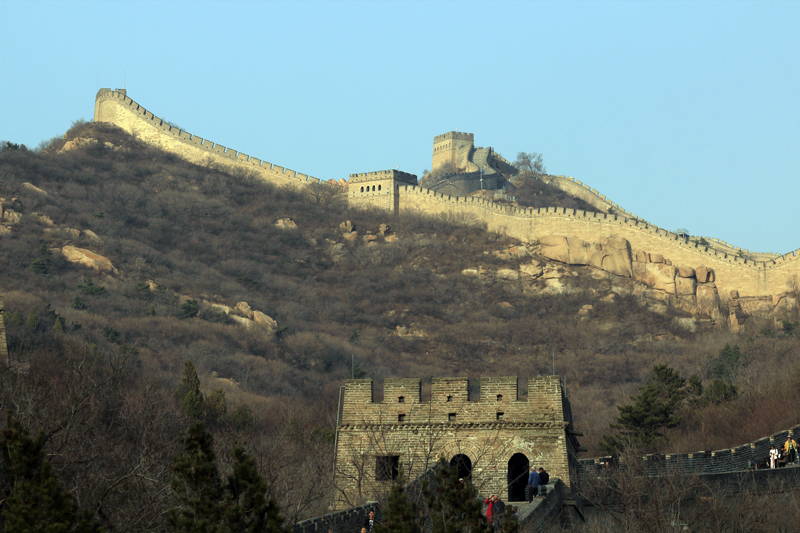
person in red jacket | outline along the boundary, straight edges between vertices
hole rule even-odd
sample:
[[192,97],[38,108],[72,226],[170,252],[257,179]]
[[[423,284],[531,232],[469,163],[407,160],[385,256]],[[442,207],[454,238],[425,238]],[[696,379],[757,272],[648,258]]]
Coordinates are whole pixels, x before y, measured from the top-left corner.
[[491,495],[483,502],[487,505],[486,514],[487,522],[491,523],[492,521],[492,507],[494,503],[496,497],[495,495]]

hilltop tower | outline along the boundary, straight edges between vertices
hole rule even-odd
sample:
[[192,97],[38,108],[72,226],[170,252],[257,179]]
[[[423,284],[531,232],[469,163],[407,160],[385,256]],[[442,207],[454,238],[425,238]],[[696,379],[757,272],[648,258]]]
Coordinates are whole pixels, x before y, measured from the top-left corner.
[[398,189],[400,185],[417,185],[417,176],[412,174],[396,170],[388,170],[374,172],[353,174],[349,175],[347,194],[349,205],[355,207],[376,207],[395,214],[399,213],[399,194]]
[[454,131],[436,136],[433,143],[432,172],[445,165],[451,164],[456,168],[465,168],[471,151],[474,146],[474,134]]

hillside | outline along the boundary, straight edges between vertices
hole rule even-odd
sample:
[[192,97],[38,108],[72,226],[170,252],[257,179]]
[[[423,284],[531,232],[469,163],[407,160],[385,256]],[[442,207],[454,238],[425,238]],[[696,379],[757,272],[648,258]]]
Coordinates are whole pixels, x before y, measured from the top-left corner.
[[[740,344],[745,358],[736,378],[741,399],[691,412],[669,446],[691,451],[738,444],[782,428],[800,415],[793,403],[779,400],[799,384],[796,359],[800,351],[797,330],[752,319],[741,337],[701,321],[688,326],[689,313],[650,298],[636,281],[586,266],[570,266],[543,258],[537,243],[522,243],[453,217],[398,216],[370,210],[349,210],[340,197],[310,186],[307,190],[278,188],[243,170],[193,164],[145,145],[110,125],[79,124],[41,153],[13,148],[0,154],[0,193],[6,230],[0,236],[0,294],[4,294],[10,359],[15,366],[34,368],[37,379],[47,379],[63,353],[80,360],[80,353],[124,355],[133,375],[120,389],[146,403],[145,390],[156,391],[165,435],[176,435],[183,425],[179,409],[171,399],[186,359],[192,359],[207,393],[221,386],[231,409],[245,402],[253,408],[262,435],[298,436],[294,448],[316,446],[320,457],[329,457],[340,384],[351,375],[375,377],[517,375],[525,377],[555,372],[564,378],[584,445],[595,455],[603,432],[655,363],[669,364],[686,376],[712,377],[707,362],[727,344]],[[23,407],[13,373],[5,373],[4,406],[16,405],[38,429],[50,427],[42,411]],[[325,507],[320,495],[293,516],[308,516]],[[176,442],[170,438],[159,456],[169,457]],[[292,466],[311,468],[293,455]],[[63,470],[80,476],[65,460]],[[581,200],[561,196],[569,206]]]

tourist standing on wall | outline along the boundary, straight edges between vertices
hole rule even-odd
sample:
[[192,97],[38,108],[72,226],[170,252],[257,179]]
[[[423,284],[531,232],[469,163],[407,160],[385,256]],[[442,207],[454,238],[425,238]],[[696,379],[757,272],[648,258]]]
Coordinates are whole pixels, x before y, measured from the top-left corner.
[[784,445],[784,454],[783,454],[786,459],[787,463],[794,463],[796,459],[796,443],[792,437],[788,436],[786,441]]
[[769,453],[770,463],[770,468],[775,470],[777,462],[779,454],[778,450],[776,449],[774,445],[772,445]]
[[486,514],[487,522],[492,523],[493,511],[493,505],[495,496],[491,495],[484,502],[487,506],[486,510]]
[[540,477],[535,467],[532,467],[529,475],[528,482],[526,488],[526,498],[529,503],[532,502],[533,497],[538,496],[538,487],[541,483],[540,482]]

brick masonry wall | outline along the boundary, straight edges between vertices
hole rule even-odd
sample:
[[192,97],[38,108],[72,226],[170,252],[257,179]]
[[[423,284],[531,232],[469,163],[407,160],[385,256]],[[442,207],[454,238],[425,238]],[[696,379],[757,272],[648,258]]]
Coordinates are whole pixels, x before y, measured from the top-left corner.
[[173,127],[129,98],[124,92],[101,88],[96,97],[94,121],[112,123],[135,136],[144,142],[175,154],[193,163],[203,165],[214,163],[228,167],[232,166],[251,170],[257,175],[277,185],[298,187],[307,184],[320,184],[319,179],[255,158]]
[[675,234],[636,218],[621,215],[585,212],[581,210],[562,208],[515,208],[472,197],[454,197],[442,195],[418,186],[399,186],[399,211],[439,215],[450,214],[462,218],[465,222],[482,223],[490,230],[509,235],[529,243],[547,235],[560,235],[577,237],[589,242],[596,242],[602,237],[619,237],[627,239],[633,248],[661,254],[675,265],[696,268],[703,266],[714,269],[716,276],[716,285],[723,299],[734,289],[739,291],[741,297],[765,296],[785,293],[792,277],[800,277],[800,258],[797,250],[768,261],[754,261],[699,245]]
[[[797,441],[800,437],[800,424],[790,429],[779,432],[751,443],[747,443],[734,448],[710,451],[701,451],[694,453],[683,453],[660,455],[648,455],[635,459],[644,462],[647,471],[654,475],[665,468],[684,473],[694,475],[716,474],[747,471],[750,467],[751,462],[755,462],[761,468],[768,463],[770,446],[782,447],[790,434]],[[607,458],[594,458],[579,460],[581,474],[602,472],[603,464]]]
[[342,417],[337,436],[336,483],[343,492],[336,508],[343,508],[381,497],[388,492],[390,482],[376,479],[377,457],[397,456],[406,475],[413,478],[428,469],[443,454],[448,461],[458,454],[466,455],[471,462],[473,483],[482,494],[496,493],[508,501],[509,461],[515,454],[524,454],[531,466],[543,467],[554,477],[569,483],[570,463],[575,457],[577,442],[568,432],[572,423],[570,410],[564,406],[561,383],[557,375],[529,379],[526,399],[519,398],[517,377],[481,378],[480,398],[476,401],[468,401],[468,378],[436,378],[431,381],[431,401],[420,401],[420,379],[387,379],[384,383],[384,401],[373,402],[373,380],[347,380],[345,387]]

